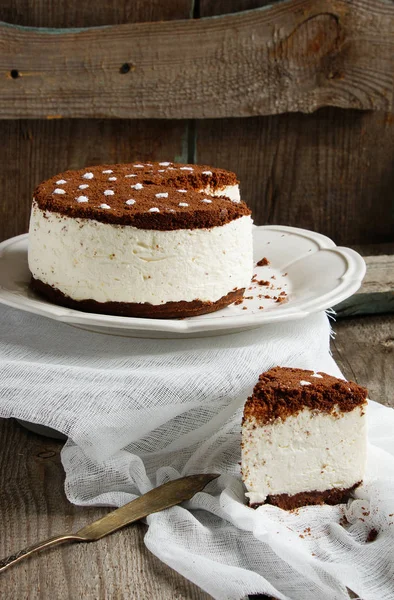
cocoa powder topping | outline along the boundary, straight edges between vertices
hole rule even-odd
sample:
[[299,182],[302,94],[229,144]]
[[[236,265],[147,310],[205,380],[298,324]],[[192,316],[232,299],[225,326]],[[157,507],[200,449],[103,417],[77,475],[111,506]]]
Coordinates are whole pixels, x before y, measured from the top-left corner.
[[242,216],[252,214],[245,202],[236,202],[223,195],[213,197],[213,193],[224,193],[227,186],[237,185],[238,181],[234,173],[204,165],[186,165],[168,162],[156,163],[135,162],[128,164],[103,165],[72,171],[65,171],[40,184],[34,192],[34,199],[40,209],[59,213],[69,217],[94,220],[112,224],[129,225],[143,229],[165,230],[207,228],[223,225]]
[[335,415],[339,412],[349,412],[358,406],[362,407],[366,406],[367,390],[355,383],[342,380],[323,373],[316,373],[312,371],[292,368],[275,367],[261,375],[253,391],[252,396],[248,398],[244,410],[244,421],[253,418],[261,424],[271,422],[277,419],[285,420],[289,415],[295,415],[303,409],[308,409]]

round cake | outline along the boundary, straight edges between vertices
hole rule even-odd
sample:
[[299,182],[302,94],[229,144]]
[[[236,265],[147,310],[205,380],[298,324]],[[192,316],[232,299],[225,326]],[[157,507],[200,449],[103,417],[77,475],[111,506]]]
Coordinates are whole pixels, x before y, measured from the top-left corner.
[[253,265],[251,210],[240,199],[238,182],[234,173],[213,167],[160,162],[105,165],[64,172],[40,184],[35,190],[30,221],[28,257],[33,289],[55,303],[83,311],[124,316],[155,318],[182,318],[216,311],[241,298],[251,281]]

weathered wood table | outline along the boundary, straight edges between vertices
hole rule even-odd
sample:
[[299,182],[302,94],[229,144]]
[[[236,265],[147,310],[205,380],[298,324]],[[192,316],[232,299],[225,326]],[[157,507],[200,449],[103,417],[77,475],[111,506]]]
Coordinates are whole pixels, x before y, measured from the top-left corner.
[[[4,573],[0,578],[0,597],[9,600],[76,600],[80,598],[87,600],[157,599],[164,600],[205,600],[210,597],[157,559],[145,548],[143,540],[146,529],[142,524],[135,524],[96,543],[59,547],[35,556]],[[1,521],[0,556],[4,556],[27,545],[66,530],[77,530],[85,524],[105,514],[108,509],[75,507],[67,502],[63,489],[64,475],[59,456],[62,444],[28,432],[11,420],[0,420],[0,517]],[[334,324],[336,335],[332,343],[333,354],[346,377],[368,387],[372,399],[394,407],[394,315],[343,319]]]

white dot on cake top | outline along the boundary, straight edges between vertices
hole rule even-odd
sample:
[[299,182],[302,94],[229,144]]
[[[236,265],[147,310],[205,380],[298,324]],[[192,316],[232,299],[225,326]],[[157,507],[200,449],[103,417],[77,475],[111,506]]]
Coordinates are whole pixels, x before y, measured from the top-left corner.
[[110,177],[107,179],[110,181],[115,181],[118,179],[114,176]]
[[168,162],[160,162],[159,165],[162,166],[166,166],[166,167],[170,165],[172,163]]
[[324,377],[320,374],[318,373],[314,373],[310,376],[313,377],[318,378],[322,378]]
[[128,205],[131,205],[135,204],[136,201],[134,199],[130,199],[125,202],[127,206]]
[[202,174],[207,175],[212,175],[212,171],[206,170],[208,171],[203,171]]
[[141,183],[137,183],[137,184],[131,186],[131,188],[138,190],[143,189],[143,185]]
[[56,188],[53,193],[56,194],[64,194],[66,193],[64,189],[58,188]]
[[88,202],[88,197],[84,196],[78,196],[80,197],[76,198],[77,202],[80,203],[84,203]]
[[185,170],[192,171],[195,170],[191,167],[180,167],[180,170]]
[[101,205],[100,203],[100,208],[105,209],[109,209],[111,208],[108,204],[104,203],[102,203]]
[[150,207],[149,212],[160,212],[159,208],[155,207],[151,208]]
[[208,199],[203,199],[202,202],[207,203],[212,203],[212,200]]
[[83,175],[84,180],[85,179],[93,179],[94,176],[92,172],[88,172]]
[[105,190],[104,193],[105,197],[106,196],[114,195],[114,191],[112,190]]
[[187,207],[190,206],[186,203],[182,202],[178,204],[180,205],[179,206],[183,207]]
[[61,179],[57,181],[56,182],[57,185],[61,185],[67,183],[67,181],[63,179]]
[[183,189],[178,189],[177,191],[181,193],[187,193],[187,190]]
[[113,170],[109,169],[107,170],[103,170],[102,173],[104,174],[108,174],[113,173]]
[[165,169],[159,169],[158,172],[160,173],[165,172]]
[[137,177],[137,175],[135,174],[129,174],[125,175],[126,178]]
[[82,190],[90,187],[89,186],[88,184],[82,184],[77,187]]
[[304,386],[307,385],[311,385],[311,382],[306,381],[304,380],[300,380],[300,385]]
[[138,168],[144,168],[144,165],[140,164],[134,164],[133,167]]
[[168,198],[168,193],[166,192],[162,193],[158,193],[154,195],[158,198]]
[[169,165],[168,170],[176,170],[176,168],[171,166],[170,167]]

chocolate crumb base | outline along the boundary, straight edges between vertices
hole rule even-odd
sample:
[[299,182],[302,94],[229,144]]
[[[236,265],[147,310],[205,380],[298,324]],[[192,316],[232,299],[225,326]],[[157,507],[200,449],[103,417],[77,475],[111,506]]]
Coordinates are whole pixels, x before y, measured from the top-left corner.
[[256,263],[256,266],[265,266],[270,265],[270,261],[265,257],[264,257]]
[[331,505],[335,505],[348,502],[347,501],[354,491],[363,482],[359,481],[349,488],[343,489],[335,488],[322,491],[301,492],[294,495],[280,494],[267,496],[265,503],[251,503],[249,504],[251,508],[256,508],[264,504],[269,504],[277,506],[284,510],[291,510],[305,506],[326,504]]
[[139,303],[109,302],[103,303],[92,300],[87,300],[77,301],[64,294],[56,288],[32,277],[30,285],[33,290],[55,304],[84,312],[117,316],[146,318],[157,319],[179,319],[197,316],[217,311],[233,303],[244,295],[245,288],[236,290],[231,292],[214,302],[196,300],[188,302],[187,301],[169,302],[159,305],[153,305],[149,303]]

